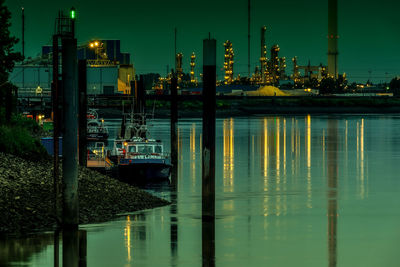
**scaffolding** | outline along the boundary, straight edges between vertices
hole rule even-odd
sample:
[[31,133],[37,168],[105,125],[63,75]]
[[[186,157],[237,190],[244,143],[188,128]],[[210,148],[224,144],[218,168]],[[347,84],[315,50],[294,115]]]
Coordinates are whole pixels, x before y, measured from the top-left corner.
[[225,50],[225,59],[224,63],[225,75],[225,84],[231,84],[233,81],[233,73],[234,57],[234,53],[231,40],[230,42],[228,39],[224,44]]

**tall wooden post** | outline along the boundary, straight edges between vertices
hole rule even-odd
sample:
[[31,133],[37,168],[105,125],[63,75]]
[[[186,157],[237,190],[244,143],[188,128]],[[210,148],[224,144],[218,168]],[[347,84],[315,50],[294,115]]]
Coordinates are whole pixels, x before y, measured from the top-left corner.
[[53,153],[54,151],[53,160],[53,174],[54,196],[54,209],[56,218],[58,222],[61,222],[61,218],[60,213],[61,209],[60,200],[59,173],[59,147],[60,125],[60,104],[59,95],[60,91],[59,84],[60,86],[59,79],[59,35],[53,35],[53,81],[52,85],[53,123]]
[[64,227],[77,227],[79,218],[78,201],[78,142],[77,138],[78,134],[78,100],[77,67],[77,42],[75,38],[64,38],[62,41],[62,61],[63,95],[64,106],[63,111],[63,162],[62,166],[63,172],[62,186],[63,192],[63,205],[62,222]]
[[62,251],[62,266],[75,267],[79,267],[79,233],[78,229],[64,229],[63,231],[62,238],[62,242],[63,246]]
[[203,125],[202,158],[202,244],[203,266],[215,266],[215,180],[215,129],[216,95],[216,39],[205,39],[203,42]]
[[79,60],[78,65],[78,76],[79,98],[79,165],[86,167],[87,165],[87,68],[87,64],[86,60]]
[[171,100],[170,104],[171,120],[171,157],[172,169],[171,182],[173,186],[176,186],[177,182],[177,174],[178,154],[177,125],[178,121],[177,92],[177,78],[175,72],[171,80]]

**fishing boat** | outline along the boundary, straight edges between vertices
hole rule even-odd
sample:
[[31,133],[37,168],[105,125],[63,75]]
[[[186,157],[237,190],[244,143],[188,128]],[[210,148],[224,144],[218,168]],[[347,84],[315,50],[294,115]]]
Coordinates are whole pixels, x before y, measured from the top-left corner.
[[107,127],[105,127],[104,123],[104,119],[99,119],[97,112],[93,109],[90,109],[87,113],[87,140],[90,141],[105,141],[109,138],[109,133]]
[[171,167],[171,162],[170,155],[164,149],[162,141],[149,138],[149,132],[147,126],[147,121],[145,115],[141,114],[128,114],[124,117],[120,132],[119,138],[114,141],[114,146],[110,154],[110,159],[112,159],[118,167],[118,170],[120,179],[128,182],[139,183],[148,182],[156,180],[168,180],[170,175]]

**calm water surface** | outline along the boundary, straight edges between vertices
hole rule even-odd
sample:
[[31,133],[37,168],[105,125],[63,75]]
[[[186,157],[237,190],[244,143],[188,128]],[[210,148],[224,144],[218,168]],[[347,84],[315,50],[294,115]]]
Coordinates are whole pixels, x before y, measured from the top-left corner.
[[[170,206],[128,214],[114,221],[95,225],[84,225],[79,228],[86,231],[87,245],[87,266],[202,266],[202,243],[206,249],[208,257],[215,257],[215,266],[400,266],[398,258],[398,246],[400,242],[400,167],[400,115],[370,116],[349,115],[345,116],[289,116],[219,119],[217,123],[216,158],[216,206],[215,239],[202,238],[201,197],[201,120],[194,119],[179,121],[179,151],[178,184],[176,192],[169,184],[151,186],[145,189],[174,203]],[[0,241],[0,265],[21,266],[54,266],[54,233],[45,233],[28,239],[12,239]],[[152,137],[162,139],[169,148],[169,120],[156,120],[151,128]],[[60,259],[64,247],[60,239]],[[212,247],[212,241],[215,245],[215,251],[207,249]]]

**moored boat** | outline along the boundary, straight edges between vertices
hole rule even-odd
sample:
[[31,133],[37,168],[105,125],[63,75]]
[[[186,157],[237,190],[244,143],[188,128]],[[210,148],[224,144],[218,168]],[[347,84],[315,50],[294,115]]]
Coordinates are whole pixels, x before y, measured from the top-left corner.
[[121,180],[134,183],[143,183],[158,180],[168,180],[171,172],[171,162],[169,153],[165,152],[164,147],[161,140],[157,140],[148,138],[148,132],[145,115],[141,114],[131,114],[127,117],[131,119],[124,118],[120,133],[120,138],[114,141],[114,146],[110,154],[110,157],[118,167],[119,176]]

